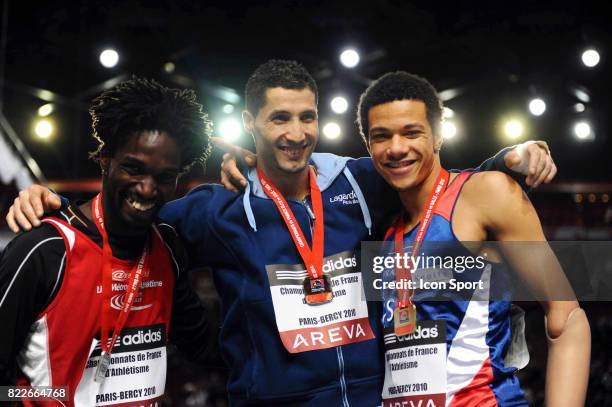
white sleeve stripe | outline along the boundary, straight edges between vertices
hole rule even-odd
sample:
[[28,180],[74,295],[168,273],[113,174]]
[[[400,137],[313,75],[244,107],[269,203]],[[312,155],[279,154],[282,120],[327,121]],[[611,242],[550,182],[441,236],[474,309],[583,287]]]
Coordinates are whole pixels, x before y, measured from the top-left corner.
[[52,237],[44,240],[40,242],[29,251],[29,252],[21,263],[15,274],[12,279],[4,295],[0,301],[0,308],[1,308],[13,284],[18,276],[24,265],[36,249],[43,244],[49,241],[56,240],[63,240],[63,237]]
[[70,218],[62,211],[60,211],[61,216],[63,216],[69,224],[70,222],[71,224],[71,218]]
[[[155,226],[153,228],[160,239],[164,244],[168,250],[170,254],[174,264],[177,271],[177,277],[181,275],[181,270],[178,265],[178,263],[175,258],[173,251],[166,242],[158,230]],[[162,225],[167,226],[173,230],[174,231],[173,227],[167,224],[161,222],[160,226]]]
[[58,286],[62,276],[62,272],[67,253],[65,251],[58,270],[57,277],[57,279],[53,288],[47,301],[47,303],[49,303],[51,298],[53,298],[56,292],[56,290]]
[[173,232],[178,235],[178,233],[177,233],[175,228],[173,226],[166,223],[159,223],[158,226],[166,226],[171,229],[172,229]]

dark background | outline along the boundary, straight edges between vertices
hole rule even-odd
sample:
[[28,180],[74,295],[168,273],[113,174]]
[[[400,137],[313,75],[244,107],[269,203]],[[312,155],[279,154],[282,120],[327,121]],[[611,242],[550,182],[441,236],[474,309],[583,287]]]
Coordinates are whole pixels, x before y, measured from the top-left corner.
[[[3,101],[3,113],[43,172],[44,176],[69,197],[90,196],[93,189],[84,182],[98,177],[98,170],[84,152],[94,149],[87,110],[90,100],[114,81],[134,74],[154,78],[169,86],[194,88],[217,126],[226,116],[221,107],[231,101],[236,107],[231,116],[239,119],[244,85],[251,71],[270,58],[296,59],[305,65],[318,81],[320,96],[320,126],[333,119],[342,126],[342,138],[332,141],[321,136],[318,150],[353,156],[367,155],[354,124],[357,98],[371,80],[388,71],[405,70],[425,76],[441,91],[453,90],[456,95],[445,103],[455,111],[459,130],[456,138],[446,141],[442,155],[446,168],[471,167],[512,142],[500,132],[500,120],[512,113],[524,116],[528,129],[522,139],[547,140],[560,171],[554,183],[530,194],[550,240],[609,240],[612,236],[612,211],[609,204],[612,172],[610,130],[611,107],[607,99],[611,86],[612,16],[605,2],[564,1],[464,2],[354,1],[349,2],[293,1],[206,2],[202,1],[56,1],[34,2],[4,0],[2,27],[6,32]],[[174,405],[224,405],[224,369],[195,367],[176,355],[170,360],[168,403]],[[608,303],[583,303],[591,318],[594,340],[589,405],[612,405],[612,360],[606,344],[612,328]],[[532,404],[542,404],[545,348],[541,313],[537,307],[526,303],[532,363],[522,374],[523,384]],[[56,136],[44,143],[33,136],[32,128],[38,107],[49,101],[55,102]],[[198,168],[184,180],[186,184],[217,179],[220,152],[215,152],[208,164],[208,173]],[[339,64],[338,53],[349,45],[361,51],[361,64],[351,71]],[[595,134],[594,140],[580,142],[571,134],[574,121],[588,119]],[[120,52],[120,63],[109,70],[98,63],[99,51],[110,45]],[[595,68],[586,68],[580,61],[581,51],[592,46],[599,51],[602,60]],[[15,185],[0,186],[1,230],[6,209],[16,194]],[[526,108],[530,98],[537,95],[545,99],[548,108],[542,117],[530,116]],[[330,98],[339,93],[349,99],[349,110],[343,115],[334,114],[329,107]],[[207,278],[196,279],[202,295],[212,309],[216,309],[214,289]],[[243,134],[237,143],[252,149],[252,142]],[[172,74],[163,69],[168,61],[176,65]],[[573,106],[582,101],[586,111],[577,113]]]
[[[321,125],[333,117],[344,128],[342,139],[332,142],[322,138],[319,150],[354,156],[366,155],[353,124],[357,98],[371,80],[390,70],[405,70],[425,76],[441,91],[455,88],[459,95],[446,103],[457,113],[461,133],[445,146],[443,160],[448,167],[465,167],[479,162],[511,141],[500,135],[498,122],[510,113],[524,114],[530,128],[523,139],[536,138],[548,141],[560,169],[558,180],[608,180],[612,172],[609,116],[612,112],[607,98],[611,83],[609,51],[612,43],[612,25],[606,2],[513,2],[509,4],[475,1],[464,4],[440,2],[372,1],[331,2],[315,1],[259,1],[239,2],[167,1],[132,1],[8,2],[4,112],[49,179],[97,176],[96,166],[88,162],[83,150],[92,148],[87,111],[88,102],[104,88],[101,84],[120,75],[136,74],[155,78],[168,85],[194,87],[215,123],[224,116],[220,107],[233,97],[238,96],[234,116],[239,117],[244,86],[250,72],[269,58],[287,58],[299,60],[313,73],[319,85]],[[52,142],[41,142],[32,137],[32,120],[43,101],[32,94],[41,89],[49,90],[59,103],[53,116],[59,130]],[[571,124],[579,117],[590,119],[597,138],[591,142],[577,142],[571,132]],[[359,49],[363,62],[354,70],[345,69],[338,60],[338,53],[348,45]],[[116,68],[106,69],[98,61],[98,53],[109,45],[119,50],[121,60]],[[527,101],[537,93],[547,101],[547,112],[539,118],[527,114]],[[580,53],[589,45],[597,48],[602,58],[598,66],[588,69],[581,64]],[[338,92],[346,96],[350,103],[348,113],[335,116],[329,107],[329,99]],[[578,88],[591,98],[582,114],[572,111]],[[162,70],[165,62],[173,62],[177,68],[171,75]],[[241,144],[252,144],[243,134]]]

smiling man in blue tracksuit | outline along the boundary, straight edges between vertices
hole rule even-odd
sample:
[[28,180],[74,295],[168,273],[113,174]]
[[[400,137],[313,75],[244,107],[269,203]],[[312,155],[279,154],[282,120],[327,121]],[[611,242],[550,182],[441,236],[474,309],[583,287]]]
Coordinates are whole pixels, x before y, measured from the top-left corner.
[[[222,351],[231,371],[228,389],[231,404],[280,404],[318,406],[379,406],[384,371],[379,326],[379,308],[375,303],[370,307],[363,297],[361,277],[355,255],[361,241],[382,236],[376,228],[386,224],[385,219],[400,208],[396,195],[377,174],[369,158],[355,159],[327,154],[312,154],[318,138],[316,83],[305,69],[295,62],[272,60],[259,67],[251,76],[246,87],[246,111],[242,114],[246,130],[254,137],[257,155],[257,168],[250,171],[244,193],[236,194],[216,185],[202,185],[183,198],[166,205],[160,215],[175,228],[187,243],[194,265],[212,267],[216,286],[223,303],[224,321],[220,337]],[[332,301],[311,306],[309,296],[332,291]],[[490,168],[505,169],[503,153],[486,164]]]
[[[369,307],[361,293],[362,282],[354,251],[373,233],[372,225],[381,225],[387,208],[390,214],[397,206],[385,204],[385,197],[393,196],[387,185],[375,173],[370,159],[355,160],[328,154],[312,154],[318,138],[316,83],[303,67],[294,62],[270,61],[257,69],[247,84],[245,127],[254,136],[258,158],[258,168],[251,171],[245,192],[238,195],[217,185],[204,185],[164,208],[160,216],[176,227],[189,248],[194,265],[212,267],[216,286],[222,299],[224,318],[220,339],[223,354],[231,370],[228,390],[231,404],[256,403],[267,404],[275,402],[316,406],[379,405],[383,370],[381,344],[374,338],[380,336],[377,330],[378,311],[375,306]],[[262,180],[265,185],[272,185],[284,198],[313,258],[333,289],[334,298],[328,304],[308,305],[305,300],[304,281],[308,274],[301,265],[309,261],[302,257],[274,200],[270,199],[262,186]],[[318,220],[324,222],[322,259],[318,259],[312,237]],[[309,183],[312,168],[315,173],[323,211],[318,214]]]
[[[161,218],[176,228],[189,250],[192,267],[212,267],[216,287],[222,299],[224,320],[220,336],[222,353],[231,370],[228,391],[231,405],[374,406],[380,404],[384,372],[379,303],[369,305],[362,294],[363,285],[355,253],[363,240],[381,239],[385,220],[401,208],[397,195],[376,172],[370,158],[354,159],[327,154],[312,154],[318,138],[317,91],[315,82],[305,69],[295,62],[272,60],[259,67],[251,76],[246,87],[246,110],[243,115],[245,127],[254,138],[258,156],[257,167],[249,172],[245,191],[237,195],[218,185],[202,185],[183,198],[166,205],[160,213]],[[18,204],[13,206],[9,223],[15,231],[17,222],[27,229],[34,210],[19,212]],[[507,149],[482,167],[506,170],[503,157]],[[530,175],[532,181],[539,183],[551,171],[548,163]]]

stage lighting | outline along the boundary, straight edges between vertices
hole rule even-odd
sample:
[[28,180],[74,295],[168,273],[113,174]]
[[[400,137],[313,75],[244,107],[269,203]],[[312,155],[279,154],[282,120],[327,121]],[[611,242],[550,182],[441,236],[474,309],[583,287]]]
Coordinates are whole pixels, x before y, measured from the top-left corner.
[[346,112],[348,108],[348,103],[347,99],[341,96],[337,96],[332,99],[330,104],[333,111],[338,114],[341,114]]
[[164,64],[164,71],[169,74],[171,74],[175,71],[176,67],[174,63],[172,62],[168,62]]
[[359,64],[360,58],[359,53],[354,49],[350,48],[345,50],[340,54],[340,60],[343,65],[348,68],[353,68],[357,66]]
[[50,103],[48,103],[39,107],[38,111],[38,115],[41,117],[45,117],[50,115],[54,110],[54,105]]
[[582,121],[577,123],[574,126],[574,133],[577,138],[581,140],[593,139],[593,136],[590,125],[586,122]]
[[102,51],[99,56],[100,63],[105,67],[108,68],[112,68],[116,66],[119,60],[119,55],[117,51],[109,48]]
[[453,118],[455,114],[454,110],[451,109],[447,107],[443,107],[443,118],[448,119]]
[[37,137],[42,140],[47,140],[53,135],[54,131],[54,127],[52,122],[48,119],[41,119],[37,121],[36,120],[34,128],[34,132]]
[[220,122],[219,129],[220,136],[229,141],[236,141],[240,137],[242,130],[242,126],[240,121],[234,118],[227,118]]
[[455,124],[451,121],[444,121],[442,125],[442,135],[444,139],[451,139],[455,137],[457,132],[457,128]]
[[543,100],[539,98],[535,98],[530,101],[529,106],[529,110],[533,116],[541,116],[546,110],[546,104]]
[[574,111],[578,113],[581,113],[585,111],[585,105],[582,103],[576,103],[573,108],[574,108]]
[[522,122],[516,119],[513,119],[506,122],[504,126],[504,131],[507,136],[512,139],[516,139],[520,138],[523,134],[524,130],[524,126]]
[[600,56],[598,52],[594,49],[586,49],[582,54],[581,58],[584,65],[588,67],[595,67],[600,61]]
[[337,123],[333,122],[328,122],[323,128],[323,133],[326,138],[332,140],[337,139],[341,134],[341,129],[339,125]]
[[230,114],[234,112],[234,105],[230,104],[225,104],[222,109],[224,114]]

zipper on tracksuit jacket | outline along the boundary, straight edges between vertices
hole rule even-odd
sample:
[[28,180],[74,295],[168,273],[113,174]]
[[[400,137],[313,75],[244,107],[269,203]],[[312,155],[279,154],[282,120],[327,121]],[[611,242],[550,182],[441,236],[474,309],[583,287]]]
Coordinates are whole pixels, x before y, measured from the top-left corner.
[[[344,374],[344,362],[342,348],[343,347],[339,346],[334,349],[336,349],[338,365],[339,375],[339,380],[340,384],[342,401],[343,407],[350,407],[348,400],[347,393],[347,389],[346,382]],[[313,211],[308,201],[308,197],[305,197],[300,203],[305,209],[307,213],[309,220],[309,224],[311,235],[311,241],[313,237],[313,223],[315,216]]]

